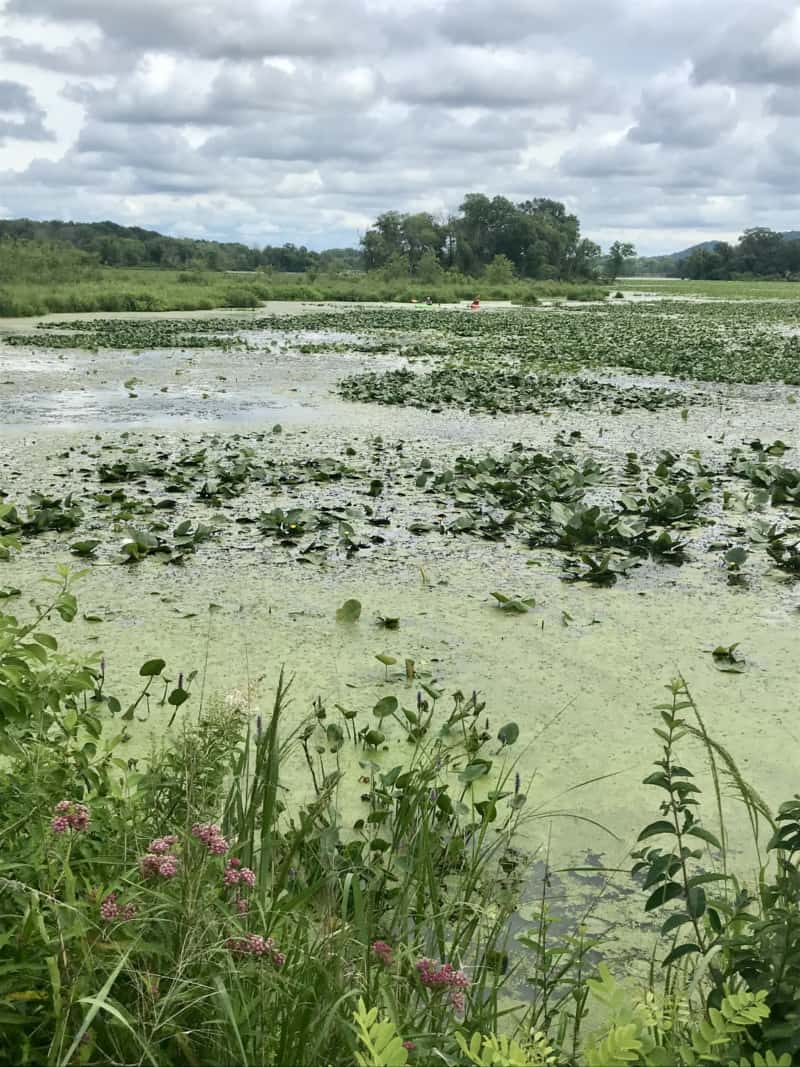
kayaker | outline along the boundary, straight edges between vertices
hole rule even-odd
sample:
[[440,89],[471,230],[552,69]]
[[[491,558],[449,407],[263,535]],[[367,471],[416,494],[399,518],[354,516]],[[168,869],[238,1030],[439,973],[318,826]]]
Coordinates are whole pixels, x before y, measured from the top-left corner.
[[477,295],[473,300],[470,306],[470,310],[476,310],[480,308],[480,300]]

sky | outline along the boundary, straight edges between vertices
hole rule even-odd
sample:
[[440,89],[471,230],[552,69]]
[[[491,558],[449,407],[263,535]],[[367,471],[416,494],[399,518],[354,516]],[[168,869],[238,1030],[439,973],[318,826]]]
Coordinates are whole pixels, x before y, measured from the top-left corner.
[[469,191],[521,200],[543,195],[561,200],[580,217],[583,233],[606,247],[615,239],[629,240],[644,254],[666,253],[709,238],[734,239],[748,225],[800,230],[800,4],[793,0],[342,0],[0,0],[0,217],[112,220],[173,234],[265,245],[289,241],[315,248],[354,245],[375,217],[384,210],[453,212]]

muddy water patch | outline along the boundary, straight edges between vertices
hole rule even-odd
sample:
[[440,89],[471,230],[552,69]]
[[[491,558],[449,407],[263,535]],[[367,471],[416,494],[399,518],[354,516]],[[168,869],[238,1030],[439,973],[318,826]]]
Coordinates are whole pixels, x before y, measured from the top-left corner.
[[188,390],[163,394],[144,391],[131,398],[118,389],[87,388],[65,390],[43,394],[22,394],[3,405],[3,428],[7,430],[26,428],[72,430],[109,430],[129,428],[202,428],[206,423],[221,424],[229,427],[263,425],[281,421],[289,423],[311,421],[311,405],[289,397],[272,395],[268,389],[244,391],[232,390],[212,397]]

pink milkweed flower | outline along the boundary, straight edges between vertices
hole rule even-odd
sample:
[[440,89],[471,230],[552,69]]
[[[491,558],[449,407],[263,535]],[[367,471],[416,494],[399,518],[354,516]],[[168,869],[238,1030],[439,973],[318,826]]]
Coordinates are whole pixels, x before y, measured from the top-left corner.
[[427,958],[422,958],[417,961],[416,966],[421,983],[428,988],[440,989],[445,988],[449,990],[449,999],[452,1006],[456,1011],[463,1012],[465,1003],[464,990],[469,987],[470,981],[464,972],[456,969],[449,963],[440,965]]
[[158,872],[161,877],[168,878],[175,876],[178,872],[179,862],[177,857],[169,855],[161,859]]
[[230,846],[227,841],[222,835],[221,829],[218,825],[210,823],[206,824],[200,824],[198,823],[193,825],[191,831],[193,835],[201,840],[206,846],[210,853],[220,855],[228,851]]
[[130,903],[125,905],[121,908],[118,903],[118,896],[116,892],[112,892],[105,898],[100,907],[100,914],[104,921],[111,922],[118,920],[124,921],[128,921],[134,918],[136,914],[136,906]]
[[139,864],[140,873],[145,877],[156,876],[167,878],[172,878],[178,873],[179,867],[179,862],[178,857],[171,855],[161,855],[149,853],[140,859]]
[[55,805],[55,815],[50,824],[52,832],[59,834],[65,832],[69,829],[79,832],[87,830],[90,823],[90,812],[86,805],[65,799]]
[[177,835],[168,835],[163,837],[155,839],[150,843],[148,851],[152,853],[160,854],[169,852],[178,841]]
[[262,958],[268,956],[276,967],[283,966],[286,960],[285,955],[277,950],[271,937],[265,938],[261,935],[255,934],[249,934],[242,938],[231,938],[225,943],[228,950],[235,955],[252,955]]
[[179,865],[179,859],[172,851],[178,842],[178,837],[174,835],[167,835],[160,838],[153,839],[150,843],[148,853],[139,860],[139,869],[143,877],[158,876],[165,878],[172,878],[178,873]]
[[393,964],[394,960],[392,947],[384,941],[378,940],[373,943],[371,947],[373,952],[385,966],[389,967]]
[[101,916],[106,922],[110,922],[116,919],[119,914],[119,908],[117,902],[117,894],[113,892],[105,898],[100,907],[100,912]]
[[249,868],[245,867],[241,867],[241,860],[235,858],[230,858],[226,862],[223,878],[225,886],[232,886],[241,883],[251,887],[255,885],[256,877],[254,872]]
[[242,897],[236,898],[235,905],[236,909],[239,914],[246,914],[249,909],[249,903],[247,899]]
[[410,1040],[407,1040],[402,1042],[403,1047],[408,1051],[412,1051],[416,1049],[416,1043]]

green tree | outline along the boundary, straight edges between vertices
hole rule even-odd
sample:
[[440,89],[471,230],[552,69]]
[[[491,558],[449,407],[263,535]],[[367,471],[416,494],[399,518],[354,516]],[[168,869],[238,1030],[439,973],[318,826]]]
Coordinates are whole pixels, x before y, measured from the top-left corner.
[[419,260],[416,266],[415,277],[422,282],[433,284],[441,284],[446,278],[445,272],[439,261],[432,251],[426,251]]
[[494,256],[490,263],[486,266],[483,277],[489,285],[505,285],[511,283],[514,279],[514,263],[505,255],[501,254]]
[[615,241],[611,246],[608,253],[606,270],[609,278],[613,280],[623,272],[626,261],[630,260],[636,257],[636,252],[634,247],[631,243],[625,242]]
[[758,275],[767,275],[780,272],[780,257],[783,241],[782,235],[768,228],[758,227],[746,229],[740,238],[737,251],[738,271]]
[[601,247],[596,243],[587,238],[580,239],[575,248],[573,268],[572,273],[577,277],[591,277],[596,274],[602,252]]

